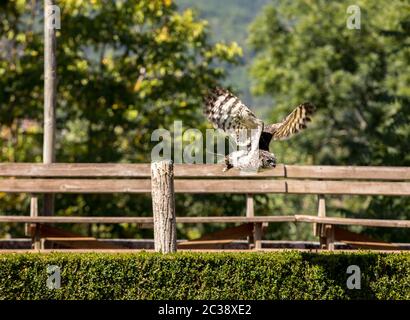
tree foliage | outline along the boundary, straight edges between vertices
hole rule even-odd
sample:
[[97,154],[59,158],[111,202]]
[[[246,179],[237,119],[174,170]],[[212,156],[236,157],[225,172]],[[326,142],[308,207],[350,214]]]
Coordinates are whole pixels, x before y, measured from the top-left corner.
[[233,67],[225,64],[221,66],[229,69],[229,73],[223,83],[233,87],[235,91],[245,103],[255,110],[256,108],[259,114],[263,113],[262,107],[267,105],[266,101],[262,97],[256,96],[251,93],[252,78],[249,73],[249,66],[254,56],[254,52],[247,43],[248,31],[249,26],[263,8],[271,0],[224,0],[222,4],[220,0],[209,0],[205,1],[191,0],[176,0],[176,3],[182,8],[192,8],[197,11],[200,16],[208,21],[211,32],[210,37],[216,41],[236,41],[243,49],[243,56],[240,64]]
[[[61,13],[61,29],[57,33],[58,89],[57,118],[57,162],[149,162],[152,145],[151,134],[157,128],[171,128],[174,120],[182,120],[185,126],[198,127],[203,123],[201,103],[205,91],[223,78],[224,71],[214,65],[222,63],[236,63],[242,50],[235,44],[210,43],[206,21],[198,19],[190,8],[180,12],[171,0],[81,1],[68,0],[59,2]],[[42,20],[43,10],[41,1],[11,1],[0,4],[0,44],[5,50],[0,50],[0,121],[1,129],[0,150],[0,161],[19,162],[41,162],[43,99],[43,37]],[[65,196],[57,199],[57,211],[61,214],[87,214],[91,215],[118,214],[151,214],[149,199],[137,200],[129,196],[111,196]],[[14,211],[27,210],[27,198],[22,205],[23,196],[13,197],[1,194],[2,200],[1,210],[10,214]]]
[[[279,119],[295,106],[304,101],[311,101],[319,108],[310,129],[294,139],[274,146],[280,160],[286,163],[304,163],[311,164],[408,166],[410,162],[410,7],[409,1],[374,1],[362,0],[354,2],[361,8],[361,29],[350,29],[345,25],[349,15],[347,11],[351,1],[317,1],[300,0],[296,1],[283,1],[267,6],[252,26],[249,40],[256,52],[252,67],[255,80],[254,93],[272,95],[275,106],[271,114],[273,120]],[[370,201],[354,198],[347,201],[349,209],[357,209],[357,213],[367,217],[390,218],[409,218],[410,203],[408,199],[389,197],[374,197]],[[402,232],[386,234],[387,239],[410,239]],[[342,207],[339,212],[350,214]]]

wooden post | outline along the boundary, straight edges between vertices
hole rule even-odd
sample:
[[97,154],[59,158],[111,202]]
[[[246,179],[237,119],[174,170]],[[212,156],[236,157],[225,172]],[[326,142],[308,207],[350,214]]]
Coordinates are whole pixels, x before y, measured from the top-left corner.
[[155,251],[159,252],[168,253],[176,252],[177,243],[176,234],[175,198],[174,193],[174,178],[172,161],[160,161],[151,163],[151,175],[152,197],[153,209],[154,231],[154,241]]
[[[38,216],[38,199],[36,194],[31,194],[30,197],[30,217]],[[35,229],[36,225],[36,224],[25,223],[25,235],[30,237],[33,238],[33,233]]]
[[[44,124],[43,147],[43,163],[48,164],[55,162],[55,113],[57,92],[56,57],[56,31],[55,26],[53,23],[53,6],[55,6],[55,0],[44,0]],[[49,216],[54,214],[54,198],[52,194],[46,194],[44,197],[44,202],[43,215]]]
[[262,249],[262,223],[255,223],[254,226],[254,236],[253,234],[254,240],[254,249]]
[[[249,239],[248,243],[252,244],[253,248],[256,249],[261,249],[262,229],[262,224],[260,223],[254,223],[253,230],[253,234],[252,239]],[[254,199],[252,194],[247,194],[246,197],[246,216],[249,217],[254,217]]]
[[[314,235],[319,236],[320,248],[326,246],[326,233],[324,229],[323,230],[324,225],[320,224],[314,224]],[[319,196],[318,194],[318,217],[326,217],[326,206],[325,199],[324,195],[320,194]]]
[[246,216],[249,217],[254,217],[254,199],[252,194],[247,194],[246,197]]
[[[31,237],[32,235],[32,245],[33,249],[37,249],[35,250],[41,249],[40,234],[40,225],[36,223],[37,224],[31,224],[28,230],[32,230]],[[35,194],[31,197],[30,206],[30,216],[33,217],[37,217],[38,215],[38,198]]]
[[[246,217],[254,217],[254,199],[252,194],[246,194]],[[254,224],[253,227],[252,235],[248,237],[248,244],[250,249],[254,248]]]
[[329,250],[333,251],[335,248],[334,244],[335,240],[335,229],[333,225],[324,225],[325,229],[325,233],[326,249]]

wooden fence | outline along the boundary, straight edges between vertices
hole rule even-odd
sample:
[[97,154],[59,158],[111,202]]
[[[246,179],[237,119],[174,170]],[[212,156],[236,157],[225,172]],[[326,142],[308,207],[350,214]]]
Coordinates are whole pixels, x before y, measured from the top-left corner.
[[[379,227],[410,228],[410,220],[359,219],[331,217],[326,216],[326,197],[333,195],[410,196],[410,168],[402,167],[297,166],[291,165],[279,165],[274,169],[264,170],[254,175],[244,175],[234,169],[222,173],[222,165],[196,165],[176,164],[174,168],[174,193],[227,194],[246,194],[246,216],[196,217],[176,217],[176,223],[235,223],[240,225],[212,235],[206,235],[198,240],[179,244],[179,248],[208,248],[217,243],[248,237],[252,248],[261,248],[262,233],[267,224],[278,222],[306,222],[315,224],[315,233],[319,238],[322,248],[333,250],[335,241],[341,241],[355,246],[374,248],[396,248],[394,244],[379,242],[364,236],[339,228],[340,225],[351,225]],[[85,193],[99,194],[106,193],[151,193],[151,164],[54,164],[2,163],[0,167],[0,192],[11,193],[29,193],[31,197],[30,216],[16,216],[4,215],[0,216],[0,223],[26,223],[31,226],[30,231],[35,248],[41,248],[41,239],[57,241],[63,244],[65,240],[72,242],[92,239],[56,232],[47,233],[46,225],[62,223],[135,223],[145,227],[153,226],[153,217],[85,217],[39,216],[38,207],[38,195],[43,194],[74,193],[80,194]],[[266,193],[285,194],[311,194],[318,195],[318,213],[281,216],[254,216],[253,195]]]

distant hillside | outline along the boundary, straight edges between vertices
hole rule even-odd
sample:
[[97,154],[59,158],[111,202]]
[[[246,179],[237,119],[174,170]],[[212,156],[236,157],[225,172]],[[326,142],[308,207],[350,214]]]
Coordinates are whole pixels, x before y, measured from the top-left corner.
[[248,74],[248,70],[252,57],[252,53],[246,42],[248,35],[248,29],[249,25],[260,12],[264,5],[273,0],[175,0],[181,9],[192,8],[199,14],[199,17],[208,21],[210,25],[212,39],[215,41],[225,41],[230,42],[235,41],[244,49],[244,54],[243,65],[235,67],[229,70],[229,75],[226,80],[226,84],[231,85],[238,93],[241,97],[243,101],[249,105],[259,109],[268,107],[262,98],[254,98],[250,92],[251,80]]

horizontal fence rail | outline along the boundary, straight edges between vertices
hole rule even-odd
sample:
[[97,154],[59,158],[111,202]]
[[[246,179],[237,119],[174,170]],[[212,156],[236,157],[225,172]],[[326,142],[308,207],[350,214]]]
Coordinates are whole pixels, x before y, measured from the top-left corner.
[[[184,224],[207,223],[261,223],[265,222],[269,223],[280,222],[295,222],[318,223],[333,225],[352,225],[374,227],[410,228],[410,220],[365,219],[342,218],[332,217],[319,217],[311,215],[287,215],[285,216],[260,216],[250,217],[240,216],[188,217],[177,217],[175,222]],[[56,223],[61,224],[65,223],[86,224],[90,224],[94,223],[105,224],[131,223],[142,224],[153,224],[153,217],[68,217],[56,216],[52,217],[4,216],[0,216],[0,222],[15,223],[42,223],[47,224]]]
[[[259,194],[272,193],[295,194],[364,195],[379,195],[402,196],[410,195],[410,182],[375,182],[353,181],[333,181],[325,180],[321,181],[299,180],[266,180],[250,179],[243,183],[238,183],[238,179],[209,180],[211,179],[175,179],[175,193],[201,194],[212,193],[224,193],[241,194],[248,193]],[[0,179],[0,192],[15,193],[91,193],[97,194],[116,193],[151,193],[151,181],[148,179],[13,179],[9,178],[7,179]]]
[[[0,222],[37,223],[83,223],[87,224],[92,223],[108,223],[106,224],[114,223],[134,223],[149,224],[153,223],[153,217],[37,217],[33,218],[25,216],[0,216]],[[269,222],[295,222],[295,216],[269,216],[263,217],[261,216],[250,218],[242,216],[222,216],[212,217],[208,216],[206,217],[177,217],[177,223],[182,223],[186,224],[193,223],[246,223]]]
[[[51,164],[19,163],[0,163],[0,177],[65,177],[69,178],[74,177],[87,177],[102,178],[106,177],[127,178],[150,178],[150,164],[88,164],[84,163],[72,164],[59,163]],[[401,181],[410,180],[410,169],[406,167],[344,166],[310,166],[288,165],[279,164],[275,169],[265,169],[249,177],[256,178],[280,178],[303,179],[366,180],[384,180]],[[234,169],[222,173],[223,165],[205,164],[175,164],[174,174],[175,178],[247,178],[239,171]]]

